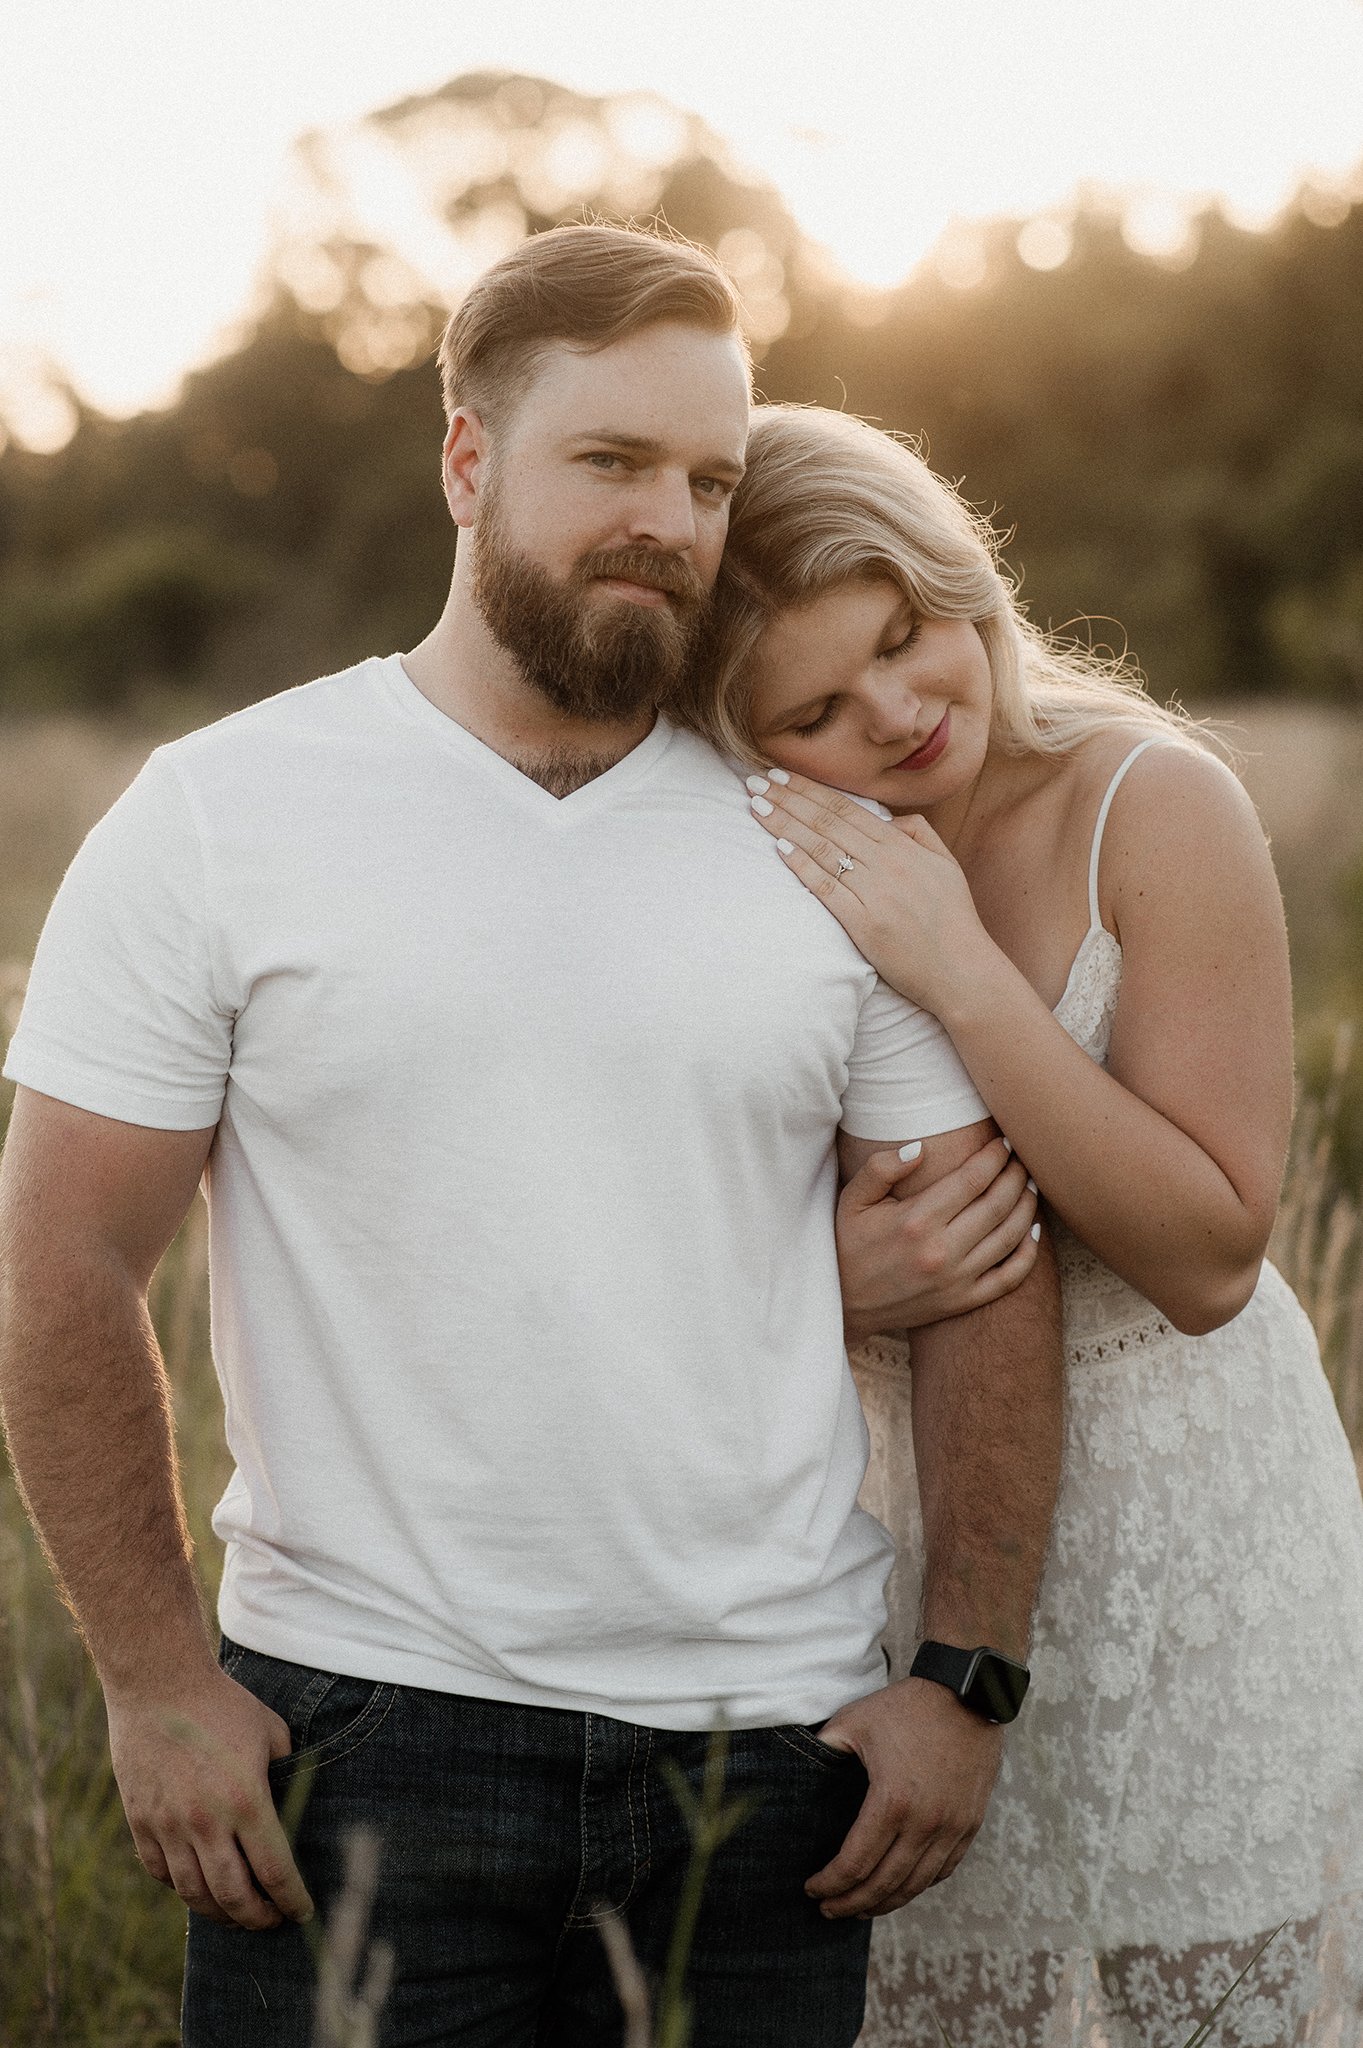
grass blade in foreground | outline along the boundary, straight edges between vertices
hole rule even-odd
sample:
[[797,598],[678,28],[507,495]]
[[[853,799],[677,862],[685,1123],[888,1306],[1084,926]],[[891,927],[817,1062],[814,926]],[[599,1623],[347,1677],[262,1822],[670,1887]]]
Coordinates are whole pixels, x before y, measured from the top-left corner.
[[626,2024],[623,2048],[652,2048],[652,2025],[649,1992],[645,1976],[634,1950],[623,1916],[612,1908],[601,1912],[598,1926]]
[[691,1836],[692,1848],[666,1960],[654,2032],[651,2024],[647,1984],[622,1916],[612,1910],[602,1910],[599,1927],[626,2022],[625,2048],[688,2048],[691,2040],[690,2004],[685,1992],[685,1978],[706,1881],[714,1855],[752,1810],[755,1802],[750,1796],[724,1803],[723,1790],[728,1747],[728,1732],[721,1727],[710,1734],[699,1799],[674,1763],[663,1766]]
[[312,1943],[318,1974],[314,2048],[377,2048],[379,2018],[393,1981],[395,1958],[390,1943],[375,1939],[365,1952],[365,1941],[377,1887],[381,1848],[380,1837],[371,1829],[358,1827],[348,1831],[344,1841],[345,1883],[328,1919],[326,1934]]
[[1183,2048],[1201,2048],[1209,2040],[1212,2028],[1220,2012],[1288,1922],[1284,1921],[1267,1936],[1231,1984],[1218,2000],[1185,2044]]
[[754,1801],[748,1796],[725,1805],[723,1791],[729,1739],[726,1729],[718,1728],[710,1736],[699,1801],[675,1765],[666,1773],[686,1820],[693,1846],[667,1957],[659,2005],[656,2048],[687,2048],[691,2037],[689,2001],[685,1993],[685,1974],[693,1943],[706,1878],[715,1853],[753,1809]]

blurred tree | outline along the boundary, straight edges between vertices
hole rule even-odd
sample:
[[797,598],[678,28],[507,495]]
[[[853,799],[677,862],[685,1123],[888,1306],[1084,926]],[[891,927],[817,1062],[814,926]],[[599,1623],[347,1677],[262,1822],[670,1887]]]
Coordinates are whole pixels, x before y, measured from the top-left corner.
[[[714,132],[652,95],[588,97],[544,80],[483,73],[379,112],[343,137],[307,136],[299,146],[263,306],[237,349],[189,377],[171,409],[117,424],[80,407],[74,439],[54,456],[36,457],[12,445],[0,457],[0,703],[120,702],[146,680],[193,679],[232,700],[262,694],[373,649],[408,643],[423,632],[443,598],[454,542],[439,485],[440,400],[429,358],[449,307],[474,275],[526,233],[589,213],[618,218],[661,216],[722,250],[742,287],[756,341],[791,323],[791,290],[813,304],[825,272],[775,191],[739,178]],[[110,578],[108,554],[148,528],[175,535],[204,572],[191,631],[186,591],[153,579],[140,585],[139,630],[129,629],[128,594]],[[223,565],[216,585],[204,570],[210,556]]]
[[851,286],[804,236],[776,190],[745,175],[714,131],[653,93],[593,96],[522,74],[474,73],[299,146],[261,309],[234,351],[188,378],[173,408],[117,424],[81,408],[75,438],[54,456],[0,453],[0,701],[118,701],[149,676],[195,683],[231,700],[265,693],[363,653],[418,638],[443,599],[453,542],[437,476],[442,422],[431,353],[443,319],[474,275],[526,233],[584,215],[666,221],[718,250],[743,292],[764,395],[842,405],[925,440],[929,460],[1014,533],[1008,549],[1034,617],[1054,624],[1093,614],[1092,638],[1134,650],[1158,691],[1205,700],[1222,693],[1297,690],[1359,702],[1363,680],[1363,209],[1312,193],[1270,234],[1244,234],[1210,211],[1163,260],[1134,252],[1113,209],[1094,204],[1072,218],[958,228],[907,285],[887,294]]
[[175,685],[196,674],[212,637],[271,589],[272,575],[266,558],[245,548],[215,545],[191,527],[144,527],[100,539],[83,552],[76,570],[60,578],[15,580],[0,619],[0,650],[15,681],[14,700],[45,708],[68,704],[104,710],[121,702],[131,685]]

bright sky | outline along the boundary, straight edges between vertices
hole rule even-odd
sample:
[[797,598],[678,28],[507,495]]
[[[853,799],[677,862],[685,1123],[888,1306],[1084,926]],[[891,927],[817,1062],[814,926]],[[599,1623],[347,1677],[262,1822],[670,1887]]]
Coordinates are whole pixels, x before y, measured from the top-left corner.
[[906,276],[953,220],[1063,209],[1081,182],[1124,189],[1156,238],[1190,198],[1222,193],[1246,224],[1268,221],[1306,177],[1331,187],[1356,178],[1363,161],[1363,0],[878,0],[677,0],[667,9],[616,0],[232,0],[49,0],[15,3],[0,28],[0,412],[25,407],[25,439],[59,439],[60,411],[34,399],[45,360],[58,364],[96,404],[120,413],[169,399],[182,370],[209,354],[250,304],[295,137],[307,128],[337,129],[396,97],[432,89],[460,71],[499,67],[534,72],[592,92],[650,88],[704,115],[744,160],[779,184],[805,228],[857,278],[884,284]]

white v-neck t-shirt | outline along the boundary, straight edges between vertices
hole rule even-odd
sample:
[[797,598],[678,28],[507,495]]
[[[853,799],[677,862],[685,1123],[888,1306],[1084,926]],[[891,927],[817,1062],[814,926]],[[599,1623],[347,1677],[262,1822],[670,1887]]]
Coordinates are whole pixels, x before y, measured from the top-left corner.
[[5,1072],[19,1083],[99,1114],[158,1129],[218,1128],[209,1163],[213,1342],[235,1472],[213,1518],[227,1551],[218,1615],[226,1633],[256,1650],[351,1675],[686,1729],[817,1720],[880,1684],[886,1532],[856,1505],[868,1440],[844,1354],[834,1240],[835,1130],[893,1142],[972,1124],[986,1113],[938,1023],[888,989],[781,861],[729,765],[662,720],[632,753],[574,794],[557,800],[434,707],[391,656],[280,695],[159,750],[78,853],[50,914]]

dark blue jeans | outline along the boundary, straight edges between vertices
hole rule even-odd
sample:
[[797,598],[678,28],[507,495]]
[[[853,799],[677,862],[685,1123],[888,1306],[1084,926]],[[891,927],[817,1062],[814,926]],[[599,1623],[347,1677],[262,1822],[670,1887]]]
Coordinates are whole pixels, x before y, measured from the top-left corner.
[[[666,1955],[691,1844],[666,1765],[669,1759],[698,1793],[709,1738],[634,1725],[605,1716],[513,1705],[330,1674],[222,1643],[225,1670],[288,1721],[295,1749],[269,1770],[277,1804],[304,1758],[317,1767],[294,1848],[323,1925],[340,1888],[344,1831],[363,1822],[382,1836],[379,1891],[369,1933],[392,1944],[398,1965],[379,2031],[380,2048],[620,2048],[624,2026],[593,1912],[602,1903],[623,1911],[638,1956],[656,1983]],[[716,1855],[706,1887],[686,1983],[693,2006],[693,2048],[851,2048],[861,2025],[870,1927],[865,1921],[826,1921],[802,1891],[805,1880],[831,1858],[854,1820],[868,1783],[860,1763],[824,1746],[811,1730],[793,1725],[732,1733],[725,1778],[726,1798],[751,1795],[756,1806]],[[290,1923],[265,1933],[230,1928],[190,1915],[183,2011],[184,2048],[311,2048],[316,1974],[304,1933]]]

